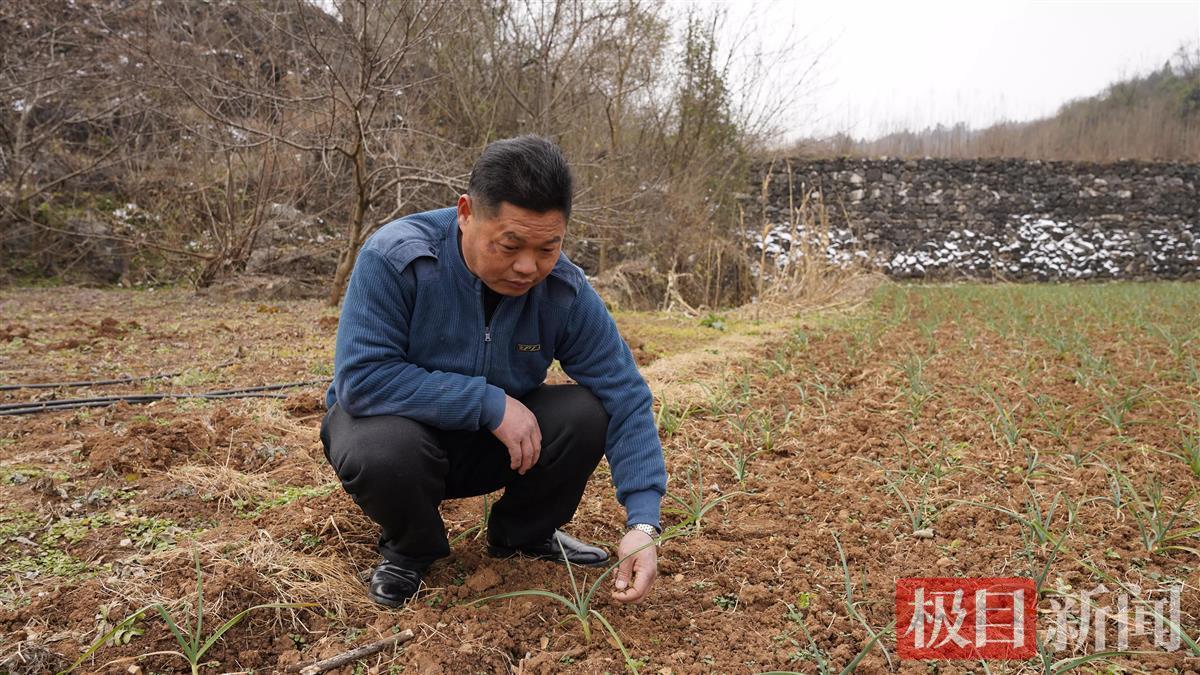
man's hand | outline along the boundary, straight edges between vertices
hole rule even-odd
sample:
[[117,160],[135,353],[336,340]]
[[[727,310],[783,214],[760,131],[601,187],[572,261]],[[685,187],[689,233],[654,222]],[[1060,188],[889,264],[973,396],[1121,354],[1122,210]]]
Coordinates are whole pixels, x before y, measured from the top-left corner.
[[645,532],[635,529],[629,531],[620,542],[618,549],[618,557],[621,561],[616,572],[612,597],[621,603],[638,603],[646,598],[657,576],[657,553],[653,538]]
[[522,475],[536,464],[540,455],[542,437],[536,416],[518,400],[510,396],[506,396],[505,412],[501,424],[491,432],[508,448],[510,456],[510,467]]

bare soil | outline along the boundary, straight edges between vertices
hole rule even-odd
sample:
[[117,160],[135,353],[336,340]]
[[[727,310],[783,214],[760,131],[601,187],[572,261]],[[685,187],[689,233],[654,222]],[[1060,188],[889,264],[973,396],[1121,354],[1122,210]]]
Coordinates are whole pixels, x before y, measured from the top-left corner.
[[[1200,292],[1176,287],[1157,304],[1082,292],[1071,321],[1018,291],[887,287],[870,306],[853,314],[811,315],[770,326],[742,326],[762,338],[719,366],[703,357],[703,395],[667,402],[662,433],[673,493],[684,496],[699,471],[705,498],[732,495],[704,516],[701,529],[663,544],[654,595],[641,606],[621,606],[598,592],[595,606],[613,625],[643,672],[734,672],[842,670],[880,630],[886,634],[859,665],[861,672],[928,672],[926,662],[899,662],[892,633],[894,580],[907,576],[1038,576],[1045,570],[1042,612],[1056,594],[1096,586],[1102,574],[1147,588],[1183,582],[1183,627],[1195,637],[1200,604],[1195,535],[1147,548],[1131,502],[1157,487],[1164,510],[1184,506],[1170,533],[1197,526],[1194,506],[1186,506],[1199,480],[1173,453],[1198,426],[1195,316],[1200,315]],[[487,558],[479,530],[483,498],[446,502],[442,511],[454,542],[452,556],[435,565],[419,598],[400,611],[377,607],[365,597],[364,575],[377,563],[376,531],[339,487],[318,440],[325,388],[312,384],[277,398],[169,401],[0,418],[0,671],[45,672],[69,666],[113,621],[160,601],[178,618],[195,615],[196,556],[202,568],[206,633],[250,605],[275,602],[314,603],[316,607],[254,611],[208,652],[208,672],[275,672],[297,662],[327,657],[409,627],[417,639],[334,672],[621,672],[626,661],[596,623],[590,642],[563,608],[542,597],[470,604],[492,593],[529,589],[570,593],[567,570],[551,563]],[[337,313],[314,302],[246,303],[202,300],[182,291],[137,292],[62,288],[0,292],[0,367],[4,382],[54,382],[184,371],[174,378],[109,387],[2,391],[0,403],[118,393],[203,391],[329,377]],[[722,333],[677,316],[621,315],[621,327],[643,365],[717,345]],[[602,463],[569,531],[613,549],[624,519]],[[135,655],[178,648],[158,615],[147,614],[128,643],[103,647],[80,671],[124,673]],[[1136,652],[1110,661],[1128,672],[1196,673],[1200,665],[1185,649],[1171,653],[1135,637]],[[1012,515],[1057,502],[1049,527],[1064,543],[1051,547]],[[175,655],[134,658],[147,672],[184,672],[188,666]],[[740,483],[729,465],[738,452],[755,453]],[[1042,663],[990,664],[991,672],[1041,671]],[[1139,489],[1114,498],[1114,466]],[[1067,322],[1078,329],[1072,350],[1055,341]],[[940,663],[937,672],[976,672],[980,664]],[[922,522],[915,523],[905,505],[917,505]]]

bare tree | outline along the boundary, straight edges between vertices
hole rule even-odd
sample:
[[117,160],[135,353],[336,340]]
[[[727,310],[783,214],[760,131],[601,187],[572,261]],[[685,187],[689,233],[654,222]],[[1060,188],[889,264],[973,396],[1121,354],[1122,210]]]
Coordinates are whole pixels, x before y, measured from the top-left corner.
[[[242,68],[222,68],[222,58],[198,59],[196,53],[180,55],[161,43],[142,52],[155,66],[164,86],[179,95],[204,117],[210,140],[227,154],[255,151],[260,180],[256,190],[268,193],[280,187],[279,173],[309,169],[325,176],[302,198],[309,202],[327,202],[331,216],[345,222],[344,236],[328,298],[332,305],[340,301],[358,250],[372,229],[404,207],[404,199],[384,199],[388,195],[400,195],[403,184],[418,183],[457,189],[458,179],[441,171],[428,153],[400,158],[404,136],[417,135],[405,121],[417,100],[413,93],[422,74],[409,56],[428,38],[445,6],[429,1],[353,0],[334,3],[328,13],[301,0],[292,3],[260,3],[248,9],[243,18],[256,29],[250,31],[219,16],[220,31],[229,35],[221,52],[201,55],[233,58]],[[229,236],[216,236],[222,259],[200,278],[209,282],[224,269],[236,270],[248,256],[260,223],[263,201],[261,195],[238,217],[227,207],[226,220],[242,222],[240,227],[224,227]],[[187,30],[196,45],[213,44],[212,35],[200,36],[204,25],[181,20],[175,7],[155,9],[154,22],[165,32]],[[291,161],[288,170],[280,167],[284,149],[310,161],[306,163]],[[269,42],[248,43],[247,36],[269,35]]]
[[113,169],[129,160],[138,151],[136,140],[146,127],[146,110],[135,93],[115,85],[122,71],[134,66],[107,58],[105,48],[112,39],[100,26],[88,23],[86,9],[57,3],[13,3],[0,10],[0,215],[10,224],[3,238],[5,247],[15,247],[32,259],[55,252],[62,240],[83,236],[122,240],[118,234],[69,229],[63,214],[87,206],[88,193],[120,191]]
[[[89,11],[89,24],[106,37],[105,53],[130,64],[116,83],[129,91],[113,114],[141,113],[144,127],[112,155],[120,181],[98,192],[140,204],[140,230],[119,235],[189,259],[186,274],[201,286],[259,265],[262,241],[276,241],[279,217],[336,224],[334,243],[337,261],[329,266],[329,303],[339,302],[360,246],[375,228],[401,214],[447,204],[464,189],[470,165],[483,146],[496,139],[531,132],[553,137],[571,157],[579,181],[567,251],[592,274],[621,278],[640,304],[717,305],[740,301],[749,295],[747,248],[734,195],[746,189],[748,159],[783,103],[749,104],[745,92],[764,82],[771,63],[756,51],[757,69],[734,70],[730,47],[720,42],[722,14],[690,8],[677,18],[672,8],[646,0],[549,0],[532,4],[502,0],[340,0],[322,5],[304,0],[255,0],[245,3],[112,3],[108,0],[74,0]],[[104,90],[84,90],[89,110],[103,110]],[[83,159],[104,164],[104,147],[86,148]],[[47,131],[47,140],[69,133],[64,125]],[[14,167],[24,162],[11,149],[6,160]],[[45,194],[58,196],[61,183],[49,185]]]

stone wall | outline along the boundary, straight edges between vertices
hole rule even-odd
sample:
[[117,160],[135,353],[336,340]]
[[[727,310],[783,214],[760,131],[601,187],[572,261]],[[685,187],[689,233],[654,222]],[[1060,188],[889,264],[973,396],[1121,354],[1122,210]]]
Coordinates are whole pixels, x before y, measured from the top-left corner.
[[[1199,278],[1200,270],[1200,165],[1124,161],[1110,164],[993,159],[983,160],[840,159],[790,160],[793,203],[798,207],[807,191],[810,216],[822,202],[830,228],[824,239],[820,228],[796,228],[796,238],[819,243],[829,258],[845,264],[857,258],[896,277],[942,278],[967,277],[1019,280],[1063,280],[1109,278]],[[750,235],[756,246],[763,246],[783,265],[792,249],[793,218],[789,218],[789,177],[783,160],[757,166],[751,192],[742,196],[749,224],[763,217],[762,180],[770,172],[765,218],[773,226],[763,242],[761,225]]]

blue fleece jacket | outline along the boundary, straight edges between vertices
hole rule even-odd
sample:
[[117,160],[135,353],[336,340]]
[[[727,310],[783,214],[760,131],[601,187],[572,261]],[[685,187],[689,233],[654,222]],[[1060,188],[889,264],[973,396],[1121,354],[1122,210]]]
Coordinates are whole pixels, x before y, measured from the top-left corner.
[[652,411],[652,395],[606,307],[581,270],[562,254],[548,277],[519,297],[502,297],[485,329],[481,281],[468,269],[459,250],[455,207],[409,215],[384,225],[365,242],[357,258],[343,303],[337,335],[333,381],[326,394],[327,409],[338,403],[351,416],[402,415],[447,430],[495,429],[503,419],[507,394],[518,398],[542,385],[551,362],[557,358],[567,374],[596,395],[610,416],[605,450],[618,500],[627,510],[627,524],[644,523],[660,526],[660,503],[666,487],[666,470]]

